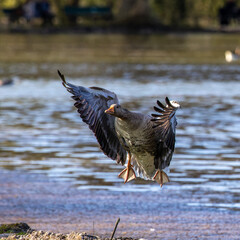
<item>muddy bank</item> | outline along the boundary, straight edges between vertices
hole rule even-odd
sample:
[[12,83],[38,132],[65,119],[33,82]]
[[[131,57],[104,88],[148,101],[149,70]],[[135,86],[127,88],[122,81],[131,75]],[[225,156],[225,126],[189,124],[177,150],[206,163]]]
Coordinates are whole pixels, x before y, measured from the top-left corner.
[[87,232],[93,235],[97,235],[103,238],[110,236],[117,218],[120,217],[121,221],[116,232],[116,236],[150,239],[157,239],[161,238],[168,239],[217,239],[239,239],[239,234],[240,214],[238,211],[224,210],[218,208],[204,207],[198,205],[201,196],[196,193],[192,195],[178,191],[172,191],[170,187],[165,187],[157,192],[129,192],[97,190],[80,190],[76,187],[72,186],[67,182],[57,182],[49,179],[43,175],[39,174],[27,174],[21,171],[9,171],[0,169],[0,218],[2,223],[27,222],[33,229],[47,231],[66,233],[73,232]]
[[[88,233],[82,233],[72,232],[68,234],[57,233],[40,231],[30,231],[27,233],[22,235],[12,234],[0,234],[0,240],[13,240],[17,239],[22,240],[110,240],[111,238],[100,238],[100,237],[95,235],[95,236],[87,234]],[[120,237],[116,238],[112,238],[112,239],[113,240],[136,240],[138,239],[130,238],[125,238]]]
[[114,238],[120,219],[118,219],[115,225],[112,233],[110,238],[102,238],[96,235],[91,235],[84,232],[80,233],[76,232],[67,233],[67,234],[42,231],[42,230],[38,231],[31,229],[30,227],[27,223],[19,222],[21,223],[4,224],[0,224],[0,240],[12,240],[16,239],[23,240],[138,240],[130,237],[122,237]]

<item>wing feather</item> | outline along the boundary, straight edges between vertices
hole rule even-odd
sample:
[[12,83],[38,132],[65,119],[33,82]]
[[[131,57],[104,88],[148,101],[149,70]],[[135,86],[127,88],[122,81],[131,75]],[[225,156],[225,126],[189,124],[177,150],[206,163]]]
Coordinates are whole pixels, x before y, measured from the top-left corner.
[[102,151],[109,157],[114,160],[123,164],[125,163],[127,154],[125,149],[122,147],[115,130],[115,118],[112,116],[105,113],[104,111],[110,107],[113,103],[118,103],[118,99],[115,93],[102,88],[96,87],[87,88],[80,86],[76,86],[70,83],[66,82],[64,75],[59,71],[57,72],[62,80],[63,86],[73,95],[72,97],[75,101],[74,106],[76,107],[79,114],[82,119],[89,127],[94,133]]
[[167,147],[174,151],[175,139],[175,130],[177,123],[175,115],[175,113],[177,109],[171,103],[167,96],[165,99],[167,105],[165,106],[159,101],[157,101],[157,103],[160,108],[156,107],[154,107],[155,111],[156,111],[161,114],[152,114],[152,120],[154,123],[153,127],[154,127],[159,136],[162,141],[166,142]]
[[176,108],[171,104],[170,100],[166,97],[165,99],[166,105],[165,107],[160,101],[157,101],[157,103],[158,107],[154,107],[154,109],[158,114],[152,114],[153,119],[152,117],[151,121],[153,122],[153,128],[155,129],[156,135],[159,141],[156,152],[155,157],[154,163],[156,168],[164,169],[165,167],[169,166],[175,146],[175,131],[177,123],[177,121],[175,115],[177,108]]

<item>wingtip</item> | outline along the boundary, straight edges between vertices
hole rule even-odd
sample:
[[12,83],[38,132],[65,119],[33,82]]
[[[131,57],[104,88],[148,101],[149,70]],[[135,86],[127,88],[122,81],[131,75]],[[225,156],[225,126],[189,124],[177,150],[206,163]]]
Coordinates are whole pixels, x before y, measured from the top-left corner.
[[57,70],[58,74],[63,81],[64,76],[63,75],[60,71],[61,70]]
[[165,104],[163,104],[158,100],[157,99],[157,104],[160,108],[164,110],[166,107],[163,105]]
[[154,106],[154,110],[157,112],[162,113],[166,112],[161,108],[157,108],[159,107]]
[[57,72],[60,78],[63,80],[64,76],[63,75],[60,71],[61,70],[57,70]]
[[168,97],[166,95],[165,101],[167,105],[173,108],[175,107],[171,104],[171,103]]
[[66,83],[67,85],[66,79],[65,81],[65,76],[59,71],[61,70],[57,70],[58,74],[62,81],[62,83],[65,88],[67,88]]

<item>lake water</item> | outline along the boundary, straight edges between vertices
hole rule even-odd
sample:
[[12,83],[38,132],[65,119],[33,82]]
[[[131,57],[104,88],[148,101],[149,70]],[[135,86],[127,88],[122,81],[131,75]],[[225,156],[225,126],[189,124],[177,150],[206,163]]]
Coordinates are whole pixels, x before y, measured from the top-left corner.
[[[0,35],[0,77],[13,77],[15,81],[13,86],[0,87],[0,172],[43,176],[59,184],[63,183],[83,193],[99,193],[103,196],[114,194],[137,194],[143,201],[147,195],[163,193],[171,198],[176,192],[176,199],[185,199],[182,204],[188,209],[200,209],[217,213],[226,211],[235,214],[239,214],[240,208],[240,94],[240,72],[239,63],[227,65],[224,61],[224,51],[236,47],[240,42],[238,35],[202,34],[195,34],[178,35],[171,34],[167,35],[140,36],[102,35],[32,35]],[[64,73],[67,81],[77,85],[102,87],[115,92],[118,96],[122,105],[132,110],[152,114],[156,100],[164,100],[165,96],[178,101],[182,107],[177,113],[178,122],[175,153],[171,162],[169,175],[171,182],[161,189],[157,183],[139,179],[126,184],[117,175],[124,168],[108,158],[100,151],[95,138],[86,125],[81,121],[68,92],[63,87],[57,73],[57,69]],[[174,210],[180,207],[174,205]],[[150,232],[146,237],[151,238]]]

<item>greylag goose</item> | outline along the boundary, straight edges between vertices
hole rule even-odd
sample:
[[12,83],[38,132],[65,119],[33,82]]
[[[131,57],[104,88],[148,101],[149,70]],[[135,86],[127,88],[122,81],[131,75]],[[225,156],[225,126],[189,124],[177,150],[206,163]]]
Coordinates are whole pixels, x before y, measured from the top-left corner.
[[94,133],[102,151],[110,158],[124,165],[128,159],[127,167],[118,175],[124,179],[124,183],[128,182],[136,178],[136,174],[142,178],[158,182],[161,186],[169,180],[168,175],[162,170],[170,165],[175,145],[175,131],[177,123],[175,115],[176,111],[180,106],[176,101],[170,101],[166,96],[166,106],[157,100],[157,106],[154,107],[156,113],[151,116],[129,111],[121,106],[115,93],[99,87],[88,87],[76,86],[66,81],[64,75],[57,71],[62,80],[63,86],[73,95],[72,97],[75,101],[74,105],[77,109],[82,119]]

